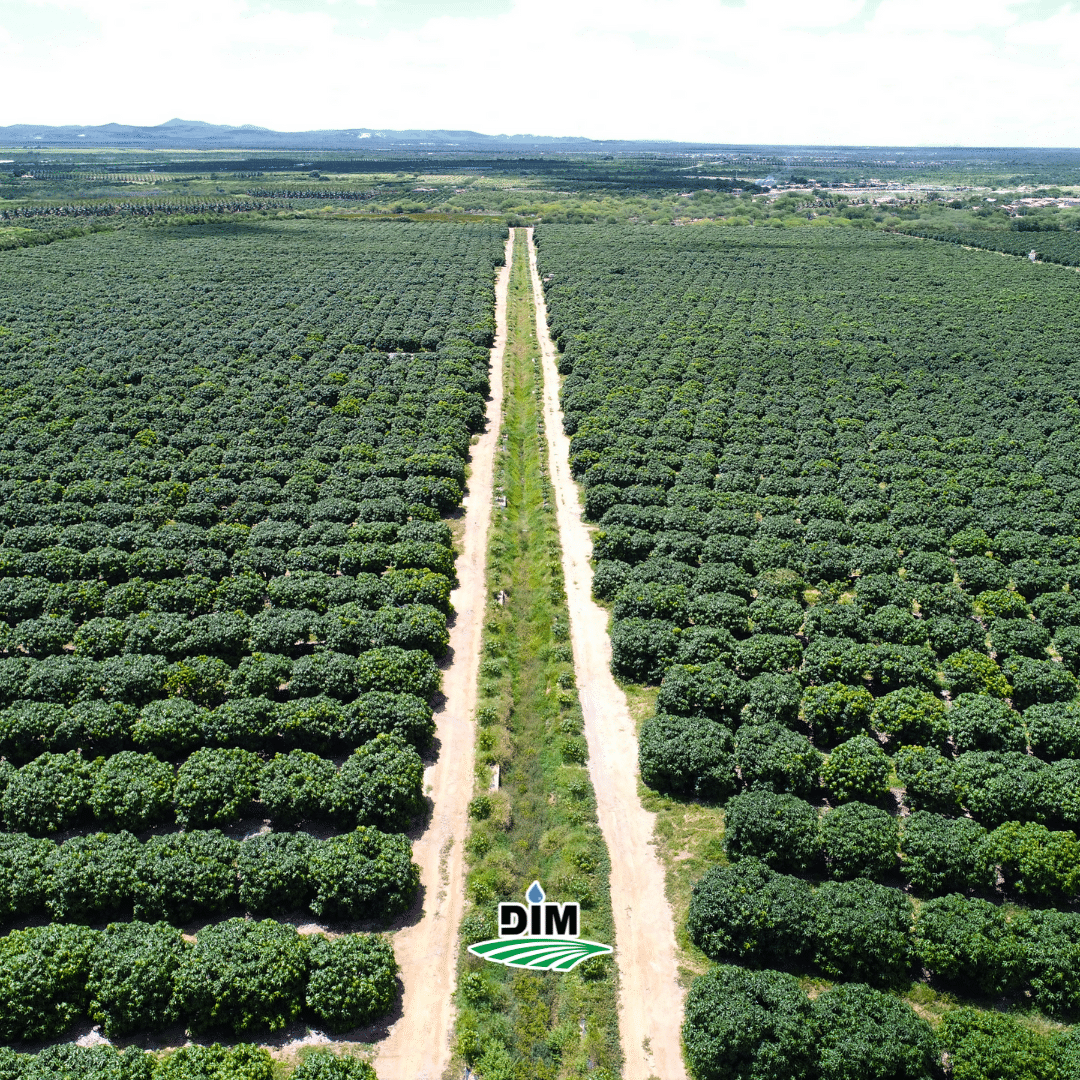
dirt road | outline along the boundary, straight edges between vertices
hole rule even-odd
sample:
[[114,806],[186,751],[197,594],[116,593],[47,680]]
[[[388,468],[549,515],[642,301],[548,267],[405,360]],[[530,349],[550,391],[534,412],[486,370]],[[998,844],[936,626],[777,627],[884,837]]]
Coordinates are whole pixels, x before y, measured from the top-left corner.
[[683,995],[678,983],[673,919],[665,895],[664,871],[651,844],[656,816],[643,810],[637,794],[637,742],[626,700],[610,672],[611,653],[607,612],[592,600],[591,538],[581,519],[581,503],[569,468],[569,439],[563,432],[555,349],[548,333],[546,307],[530,228],[529,252],[544,377],[544,411],[570,615],[572,647],[589,751],[589,773],[597,797],[599,822],[612,862],[610,884],[620,979],[619,1027],[625,1061],[624,1080],[685,1080],[680,1034]]
[[486,600],[485,574],[488,532],[491,518],[494,453],[501,422],[507,298],[514,233],[512,229],[496,287],[496,341],[491,353],[491,394],[487,409],[487,428],[472,447],[471,469],[465,501],[465,525],[456,566],[459,586],[450,594],[457,618],[450,632],[451,663],[443,677],[444,708],[436,715],[438,759],[425,773],[424,788],[435,804],[430,824],[413,846],[413,859],[420,867],[424,895],[422,919],[394,934],[393,943],[404,989],[401,1015],[379,1049],[374,1063],[380,1080],[440,1080],[450,1060],[450,1042],[454,1019],[452,999],[456,984],[457,941],[463,905],[465,869],[463,846],[467,825],[467,809],[473,788],[474,724],[481,639]]

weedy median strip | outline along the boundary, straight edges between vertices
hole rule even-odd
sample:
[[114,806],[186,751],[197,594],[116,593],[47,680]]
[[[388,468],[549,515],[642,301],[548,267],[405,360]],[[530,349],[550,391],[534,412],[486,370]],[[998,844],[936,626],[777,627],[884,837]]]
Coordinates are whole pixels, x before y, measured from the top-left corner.
[[581,937],[609,943],[614,939],[608,884],[608,855],[597,824],[594,794],[584,764],[587,752],[576,693],[554,500],[548,476],[540,392],[542,383],[524,236],[516,246],[510,282],[504,416],[496,467],[495,506],[488,560],[489,595],[480,678],[475,799],[471,802],[467,915],[463,921],[459,959],[457,1045],[451,1075],[460,1075],[465,1064],[486,1076],[545,1078],[618,1076],[621,1067],[616,1010],[616,968],[608,957],[593,957],[566,973],[518,970],[485,961],[466,952],[467,945],[496,936],[498,901],[522,901],[532,881],[540,881],[550,901],[581,902]]

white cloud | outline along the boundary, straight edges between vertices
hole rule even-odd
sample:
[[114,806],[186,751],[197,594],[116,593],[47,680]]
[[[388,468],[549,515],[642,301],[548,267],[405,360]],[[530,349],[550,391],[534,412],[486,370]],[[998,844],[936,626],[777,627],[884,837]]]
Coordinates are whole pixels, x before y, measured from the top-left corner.
[[[483,17],[442,14],[413,29],[385,30],[394,9],[379,3],[380,36],[363,29],[374,0],[186,0],[183,5],[152,0],[0,0],[0,64],[7,89],[0,104],[0,122],[158,123],[172,116],[296,130],[317,127],[455,127],[496,133],[577,134],[614,138],[650,137],[734,142],[1080,144],[1080,117],[1063,106],[1080,92],[1080,14],[1075,8],[1023,23],[1008,0],[885,0],[863,21],[863,0],[748,0],[741,6],[705,0],[516,0],[509,10]],[[34,27],[81,18],[90,29],[76,41],[32,36],[16,13],[35,10]]]

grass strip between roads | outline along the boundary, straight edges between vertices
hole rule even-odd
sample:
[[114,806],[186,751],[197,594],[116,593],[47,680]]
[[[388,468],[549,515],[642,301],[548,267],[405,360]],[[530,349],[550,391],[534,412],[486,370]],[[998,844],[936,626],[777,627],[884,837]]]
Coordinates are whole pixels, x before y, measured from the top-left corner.
[[550,900],[581,902],[583,938],[613,944],[607,851],[597,824],[594,795],[584,763],[587,753],[574,677],[559,539],[547,466],[541,399],[542,380],[524,231],[516,239],[510,280],[503,425],[495,469],[495,505],[488,559],[488,598],[480,676],[475,797],[470,807],[468,896],[459,957],[457,1041],[453,1075],[460,1075],[462,1063],[477,1069],[486,1080],[541,1080],[586,1076],[598,1080],[619,1076],[621,1066],[616,1007],[616,967],[609,957],[593,957],[568,973],[519,971],[481,960],[465,951],[468,944],[495,936],[498,901],[522,901],[531,881],[539,879]]

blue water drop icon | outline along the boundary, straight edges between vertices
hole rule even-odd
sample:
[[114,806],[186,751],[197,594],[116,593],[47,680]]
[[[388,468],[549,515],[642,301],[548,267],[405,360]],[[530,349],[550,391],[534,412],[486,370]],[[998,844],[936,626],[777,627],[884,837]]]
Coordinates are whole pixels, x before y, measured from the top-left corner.
[[534,881],[528,890],[526,895],[530,903],[535,904],[539,904],[543,902],[546,894],[540,885],[538,881]]

